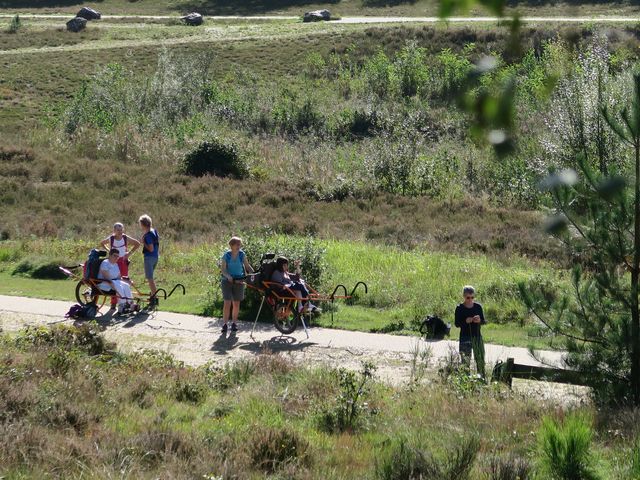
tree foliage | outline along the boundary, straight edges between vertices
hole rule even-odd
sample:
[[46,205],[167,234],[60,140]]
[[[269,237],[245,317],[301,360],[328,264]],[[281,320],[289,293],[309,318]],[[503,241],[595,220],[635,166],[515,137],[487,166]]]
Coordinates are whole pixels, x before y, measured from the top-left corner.
[[579,174],[572,170],[560,171],[547,178],[543,186],[551,192],[556,212],[547,225],[548,231],[565,243],[576,261],[572,273],[573,291],[567,295],[556,295],[536,285],[521,285],[524,300],[533,313],[552,331],[565,337],[568,353],[567,362],[569,366],[583,372],[601,400],[618,401],[640,404],[640,316],[638,305],[640,263],[640,75],[634,78],[634,90],[628,105],[615,112],[605,108],[601,113],[609,128],[635,153],[635,167],[606,175],[594,169],[584,154],[576,156]]

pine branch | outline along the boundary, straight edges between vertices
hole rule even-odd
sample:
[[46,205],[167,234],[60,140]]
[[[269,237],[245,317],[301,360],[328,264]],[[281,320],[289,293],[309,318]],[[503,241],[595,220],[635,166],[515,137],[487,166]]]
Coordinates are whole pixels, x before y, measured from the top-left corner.
[[539,320],[550,330],[556,335],[559,335],[579,341],[587,343],[602,345],[604,348],[610,344],[607,342],[602,340],[588,339],[563,331],[558,328],[553,327],[545,320],[541,317],[535,309],[531,309],[531,313]]

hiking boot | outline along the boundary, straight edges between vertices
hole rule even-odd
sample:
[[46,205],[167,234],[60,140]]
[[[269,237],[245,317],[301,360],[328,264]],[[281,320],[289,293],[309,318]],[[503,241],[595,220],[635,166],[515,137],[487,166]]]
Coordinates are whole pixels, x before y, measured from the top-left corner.
[[235,322],[233,322],[231,326],[231,331],[233,332],[237,332],[238,330],[237,326]]
[[224,335],[225,334],[227,333],[227,329],[228,329],[227,323],[226,323],[224,324],[223,325],[221,331]]

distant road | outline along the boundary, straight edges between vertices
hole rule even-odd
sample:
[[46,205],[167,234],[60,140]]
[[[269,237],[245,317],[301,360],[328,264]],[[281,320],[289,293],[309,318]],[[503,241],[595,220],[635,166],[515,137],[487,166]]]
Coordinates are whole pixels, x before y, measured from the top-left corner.
[[[505,20],[505,18],[491,17],[450,17],[444,21],[438,17],[380,17],[374,16],[368,17],[362,16],[350,17],[346,16],[328,23],[357,24],[398,23],[437,23],[441,22],[454,23],[493,23]],[[580,16],[576,17],[566,16],[553,16],[547,17],[537,16],[521,17],[523,22],[538,23],[630,23],[640,22],[640,16],[631,17],[627,16]],[[213,21],[236,20],[270,21],[275,20],[297,20],[302,16],[290,16],[262,15],[260,16],[205,16],[207,20]],[[179,18],[179,15],[103,15],[102,20],[169,20]],[[27,19],[31,18],[38,19],[71,18],[74,14],[39,14],[19,13],[20,17]],[[3,13],[0,18],[10,18],[16,15]]]

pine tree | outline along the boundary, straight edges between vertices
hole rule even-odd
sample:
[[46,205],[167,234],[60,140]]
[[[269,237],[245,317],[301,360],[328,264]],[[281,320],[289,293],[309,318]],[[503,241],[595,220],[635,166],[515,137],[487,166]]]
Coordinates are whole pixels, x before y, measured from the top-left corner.
[[567,362],[569,366],[583,372],[601,400],[640,404],[640,311],[639,307],[640,279],[640,76],[634,76],[634,92],[628,105],[616,112],[603,109],[602,114],[608,126],[634,152],[633,160],[626,171],[610,172],[608,176],[593,170],[583,156],[577,158],[578,172],[567,170],[553,174],[544,181],[544,187],[551,192],[557,214],[549,220],[548,230],[565,243],[576,263],[572,271],[572,293],[560,294],[540,284],[519,285],[528,308],[555,334],[563,336],[568,353]]

